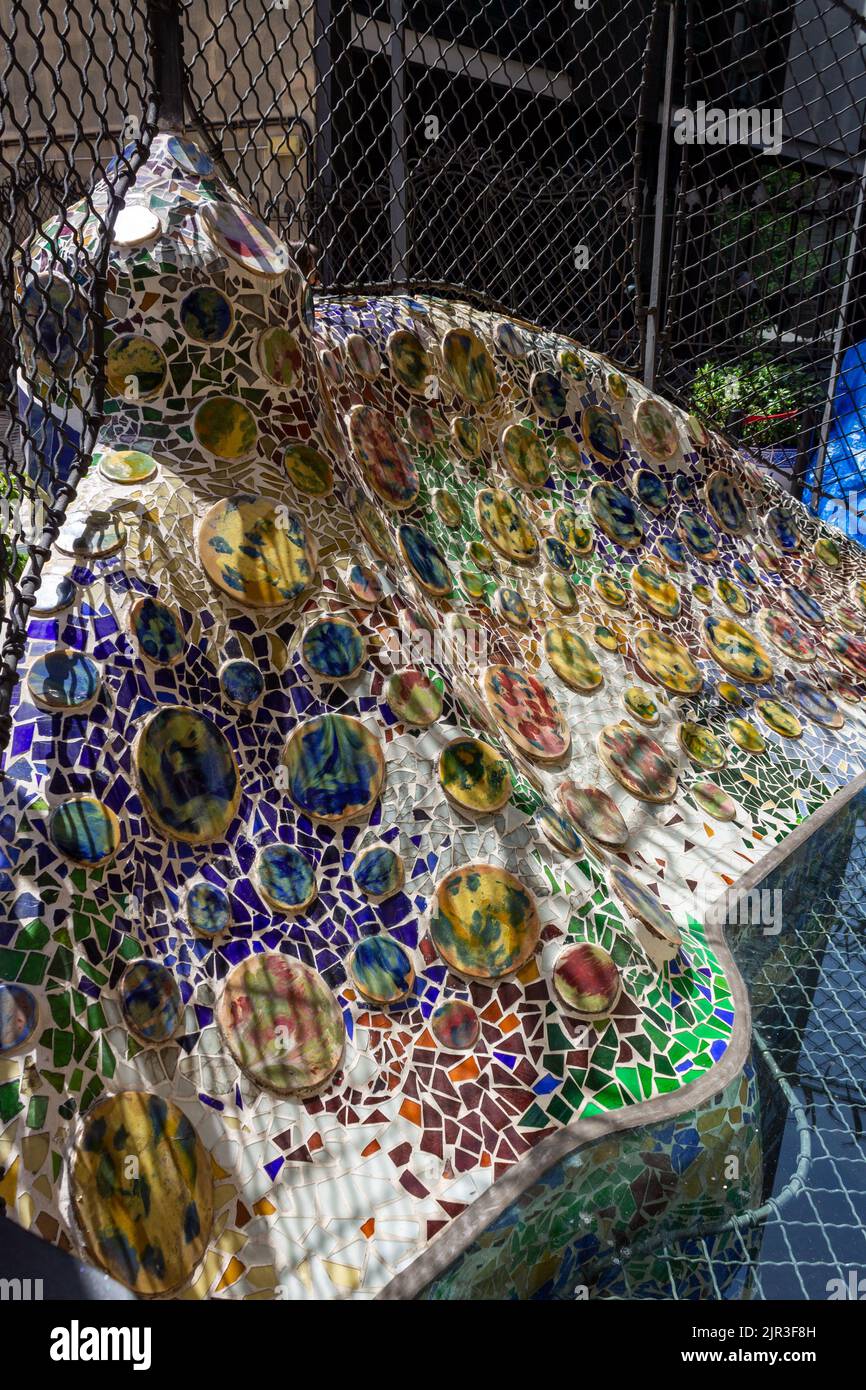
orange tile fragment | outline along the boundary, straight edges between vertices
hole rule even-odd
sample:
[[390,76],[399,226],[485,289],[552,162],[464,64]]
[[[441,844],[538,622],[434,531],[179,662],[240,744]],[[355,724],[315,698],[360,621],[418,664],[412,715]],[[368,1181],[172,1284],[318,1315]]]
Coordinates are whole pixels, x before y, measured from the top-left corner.
[[371,1156],[380,1150],[381,1146],[378,1140],[372,1140],[361,1152],[361,1157],[367,1157]]
[[421,1048],[435,1048],[435,1043],[428,1029],[425,1028],[416,1040],[415,1046]]
[[399,1114],[417,1126],[421,1126],[421,1107],[419,1103],[407,1098],[400,1107]]
[[483,1151],[481,1156],[480,1165],[483,1169],[492,1165],[492,1161],[491,1155],[487,1152]]
[[481,1014],[481,1018],[485,1020],[493,1023],[497,1022],[502,1015],[502,1010],[495,998],[486,1009]]
[[229,1287],[236,1282],[245,1273],[245,1267],[237,1257],[233,1256],[226,1269],[215,1290],[216,1292]]
[[370,1217],[359,1229],[368,1241],[373,1235],[375,1231],[375,1218]]
[[474,1079],[479,1073],[479,1067],[477,1061],[471,1056],[456,1066],[448,1073],[451,1080],[456,1083],[461,1081]]
[[270,1215],[275,1213],[278,1209],[266,1198],[261,1198],[253,1206],[253,1211],[257,1216]]
[[502,1019],[499,1026],[502,1033],[509,1033],[519,1026],[519,1021],[514,1013],[509,1015]]

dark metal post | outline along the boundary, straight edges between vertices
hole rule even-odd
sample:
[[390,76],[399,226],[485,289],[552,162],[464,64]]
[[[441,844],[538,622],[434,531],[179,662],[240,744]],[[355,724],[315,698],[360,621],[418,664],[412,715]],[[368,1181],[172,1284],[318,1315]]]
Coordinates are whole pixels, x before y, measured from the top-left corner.
[[333,285],[333,199],[334,195],[332,93],[333,86],[332,31],[332,0],[315,0],[314,46],[313,51],[316,81],[315,96],[315,146],[314,177],[317,186],[313,206],[317,210],[321,207],[321,223],[317,230],[316,239],[321,249],[317,267],[319,279],[325,289]]
[[403,0],[389,0],[390,33],[389,46],[391,109],[391,148],[389,162],[389,212],[391,247],[391,275],[394,283],[404,283],[407,279],[408,238],[405,153],[407,133],[406,108],[406,62]]
[[148,12],[151,41],[151,57],[154,85],[156,91],[158,124],[161,129],[178,129],[184,126],[184,97],[185,83],[183,55],[181,6],[180,0],[148,0]]
[[656,376],[661,309],[663,257],[664,249],[668,167],[671,130],[674,56],[676,43],[676,7],[672,2],[669,6],[665,50],[665,76],[659,132],[659,145],[654,212],[652,260],[649,302],[646,317],[645,352],[643,378],[646,386],[654,388]]

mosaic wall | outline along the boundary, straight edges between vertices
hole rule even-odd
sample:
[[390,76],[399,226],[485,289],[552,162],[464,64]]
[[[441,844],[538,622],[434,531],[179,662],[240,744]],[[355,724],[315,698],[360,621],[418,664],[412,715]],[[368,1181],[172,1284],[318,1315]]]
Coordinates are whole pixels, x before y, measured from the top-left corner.
[[[313,296],[282,245],[185,137],[160,135],[117,223],[109,273],[108,405],[98,448],[37,596],[2,789],[0,868],[0,1199],[23,1226],[85,1254],[145,1296],[373,1297],[544,1138],[564,1126],[669,1099],[672,1114],[692,1108],[689,1087],[746,1040],[732,1003],[731,972],[701,927],[706,903],[866,765],[860,683],[866,675],[864,552],[798,507],[720,439],[571,341],[455,303],[402,297],[338,302]],[[60,306],[76,306],[76,251],[95,235],[83,204],[47,228],[18,275],[20,312],[35,374],[50,360],[77,401],[74,356],[32,283],[40,275]]]

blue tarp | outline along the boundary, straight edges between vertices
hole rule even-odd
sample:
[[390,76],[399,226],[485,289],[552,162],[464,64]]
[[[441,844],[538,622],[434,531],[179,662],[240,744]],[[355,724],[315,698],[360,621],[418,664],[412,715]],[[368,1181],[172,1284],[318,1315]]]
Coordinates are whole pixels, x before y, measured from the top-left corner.
[[[836,389],[821,490],[831,496],[819,500],[818,513],[866,546],[866,341],[850,347],[844,355]],[[808,504],[811,498],[809,483],[813,479],[817,453],[812,458],[803,495],[804,501]],[[857,514],[861,510],[865,514],[858,519]]]

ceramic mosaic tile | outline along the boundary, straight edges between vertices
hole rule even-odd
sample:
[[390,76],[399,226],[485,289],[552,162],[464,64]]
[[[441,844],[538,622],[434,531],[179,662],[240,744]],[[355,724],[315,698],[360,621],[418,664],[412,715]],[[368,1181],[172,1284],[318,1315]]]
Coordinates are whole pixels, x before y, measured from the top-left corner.
[[[314,298],[279,241],[209,167],[161,134],[126,201],[159,220],[146,243],[115,241],[109,264],[109,394],[98,446],[51,566],[75,582],[58,612],[55,573],[33,615],[2,789],[0,979],[19,991],[0,996],[0,1199],[19,1223],[98,1262],[146,1293],[238,1298],[373,1297],[549,1134],[570,1125],[669,1097],[671,1111],[691,1109],[689,1086],[712,1071],[738,1036],[730,976],[702,929],[704,907],[866,764],[863,551],[839,537],[839,565],[826,564],[828,529],[793,503],[716,434],[696,448],[681,417],[595,355],[550,332],[444,300]],[[100,1197],[88,1158],[110,1134],[126,1134],[156,1193],[149,1216],[115,1176]],[[604,791],[626,823],[625,846],[607,851],[563,815],[563,783]],[[80,207],[47,229],[18,265],[20,288],[50,268],[49,238],[73,282]],[[792,739],[762,724],[763,752],[744,752],[728,728],[770,698],[792,707],[803,730]],[[609,891],[611,864],[630,871],[657,902],[662,938]],[[554,984],[559,952],[584,941],[603,949],[570,956],[569,989]],[[184,1174],[169,1176],[163,1146],[169,1129],[187,1156]],[[177,1229],[181,1200],[195,1200],[195,1232]],[[706,749],[724,753],[707,791]],[[147,1249],[158,1242],[166,1273],[148,1267]],[[384,848],[391,877],[368,881]],[[142,956],[167,971],[126,972]]]

